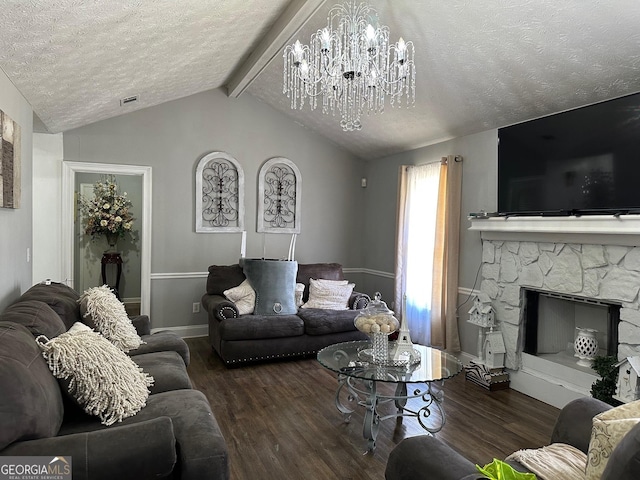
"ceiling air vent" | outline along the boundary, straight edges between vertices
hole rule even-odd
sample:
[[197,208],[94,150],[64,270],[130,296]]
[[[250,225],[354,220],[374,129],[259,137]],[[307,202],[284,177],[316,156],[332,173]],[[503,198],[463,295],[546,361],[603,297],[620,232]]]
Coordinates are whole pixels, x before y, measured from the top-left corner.
[[120,102],[120,106],[124,106],[138,101],[138,95],[135,95],[127,97],[121,99]]

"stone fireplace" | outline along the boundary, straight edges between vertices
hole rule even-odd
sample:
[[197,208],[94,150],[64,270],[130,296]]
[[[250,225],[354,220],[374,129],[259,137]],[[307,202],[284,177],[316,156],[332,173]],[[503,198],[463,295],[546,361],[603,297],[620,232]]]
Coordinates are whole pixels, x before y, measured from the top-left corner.
[[[613,313],[604,313],[605,322],[598,327],[602,354],[610,353],[621,358],[640,354],[640,246],[640,218],[635,217],[626,219],[612,218],[504,218],[472,219],[472,230],[480,230],[482,234],[482,261],[480,290],[491,298],[497,321],[503,334],[506,350],[506,367],[514,371],[526,371],[541,378],[551,378],[553,383],[567,385],[577,393],[586,394],[595,374],[587,367],[576,373],[574,365],[568,370],[550,360],[531,357],[525,351],[525,308],[527,304],[527,291],[554,298],[584,301],[599,306],[613,306]],[[578,320],[568,319],[572,322],[563,327],[556,321],[546,324],[557,331],[547,332],[547,337],[564,335],[565,341],[568,330],[578,326]],[[581,311],[573,317],[584,319],[597,316],[597,312]],[[575,378],[584,376],[582,386],[575,386]],[[561,315],[563,307],[545,315]]]

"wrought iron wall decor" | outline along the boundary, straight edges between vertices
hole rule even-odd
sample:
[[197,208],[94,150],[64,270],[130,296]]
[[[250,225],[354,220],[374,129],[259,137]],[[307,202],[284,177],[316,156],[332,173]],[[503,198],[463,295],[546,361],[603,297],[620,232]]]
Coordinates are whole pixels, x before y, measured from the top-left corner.
[[0,110],[0,207],[5,208],[12,208],[16,209],[20,207],[21,191],[21,128],[10,116]]
[[213,152],[204,156],[198,164],[196,171],[196,232],[205,233],[232,232],[240,232],[244,230],[244,173],[242,168],[234,157],[225,152]]
[[266,161],[261,168],[259,174],[257,231],[268,233],[300,233],[301,217],[301,175],[299,170],[293,162],[283,157],[276,157]]

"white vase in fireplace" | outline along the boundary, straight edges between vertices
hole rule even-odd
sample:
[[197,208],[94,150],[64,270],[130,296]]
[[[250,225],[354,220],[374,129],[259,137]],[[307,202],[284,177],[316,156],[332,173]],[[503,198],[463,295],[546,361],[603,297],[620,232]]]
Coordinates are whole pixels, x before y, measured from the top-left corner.
[[578,365],[587,367],[591,367],[593,359],[596,357],[599,348],[596,336],[597,330],[593,329],[576,327],[577,333],[574,345],[575,356],[579,358],[577,362]]

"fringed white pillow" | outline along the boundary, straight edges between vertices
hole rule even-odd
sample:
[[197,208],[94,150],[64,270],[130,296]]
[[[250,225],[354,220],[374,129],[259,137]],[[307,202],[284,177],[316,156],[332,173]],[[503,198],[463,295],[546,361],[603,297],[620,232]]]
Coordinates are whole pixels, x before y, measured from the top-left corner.
[[338,310],[344,310],[348,309],[348,301],[355,285],[344,280],[337,281],[321,279],[310,279],[309,300],[300,308],[312,308]]
[[104,425],[109,426],[137,413],[145,406],[149,393],[149,388],[154,382],[154,378],[143,372],[133,360],[101,335],[82,323],[76,322],[68,331],[51,340],[42,335],[36,338],[50,369],[55,377],[68,382],[67,391],[88,414],[98,416]]
[[88,325],[100,333],[112,343],[125,352],[135,349],[144,343],[136,331],[123,305],[107,285],[87,289],[81,296],[79,300],[82,317]]
[[227,299],[235,304],[239,314],[241,315],[250,314],[254,312],[256,297],[255,292],[246,278],[241,284],[233,288],[224,291],[223,294]]

